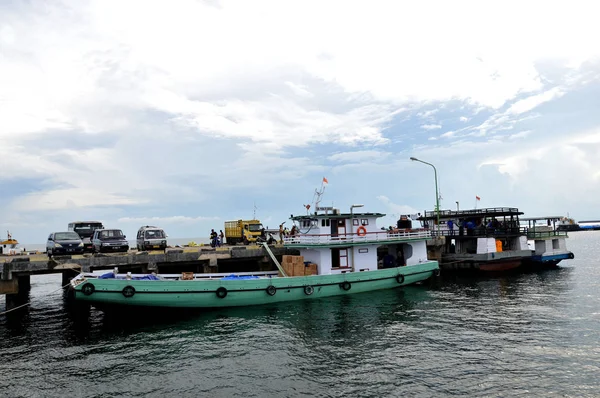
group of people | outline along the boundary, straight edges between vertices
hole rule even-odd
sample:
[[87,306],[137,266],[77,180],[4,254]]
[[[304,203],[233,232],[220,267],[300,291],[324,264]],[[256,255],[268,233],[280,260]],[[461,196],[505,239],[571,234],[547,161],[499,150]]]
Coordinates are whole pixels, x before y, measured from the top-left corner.
[[288,228],[283,226],[283,224],[280,224],[279,229],[279,242],[282,243],[284,238],[293,237],[297,235],[299,231],[298,232],[298,228],[294,225],[291,230],[288,230]]
[[494,218],[486,220],[481,218],[470,218],[468,219],[459,219],[458,221],[450,220],[446,222],[450,235],[454,235],[454,227],[457,226],[459,231],[459,235],[463,235],[466,229],[467,236],[473,234],[473,231],[477,231],[494,230],[506,227],[503,223]]
[[210,243],[211,247],[220,247],[225,244],[224,238],[225,238],[224,234],[222,230],[218,233],[213,229],[211,229],[210,238]]

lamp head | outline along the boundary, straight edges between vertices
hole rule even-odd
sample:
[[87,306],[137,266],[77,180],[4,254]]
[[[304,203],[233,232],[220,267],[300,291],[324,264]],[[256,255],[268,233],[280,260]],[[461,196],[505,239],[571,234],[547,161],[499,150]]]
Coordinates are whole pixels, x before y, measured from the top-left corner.
[[418,159],[414,157],[410,157],[410,160],[414,161],[418,161]]
[[365,205],[363,204],[354,204],[350,206],[352,207],[350,208],[355,208],[362,207]]

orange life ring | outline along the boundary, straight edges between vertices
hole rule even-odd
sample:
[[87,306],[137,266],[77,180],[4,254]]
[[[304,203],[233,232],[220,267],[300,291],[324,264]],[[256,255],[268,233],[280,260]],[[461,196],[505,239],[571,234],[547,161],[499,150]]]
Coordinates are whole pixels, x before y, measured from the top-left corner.
[[361,236],[361,237],[366,235],[367,233],[367,231],[365,227],[364,226],[360,226],[357,230],[357,236]]

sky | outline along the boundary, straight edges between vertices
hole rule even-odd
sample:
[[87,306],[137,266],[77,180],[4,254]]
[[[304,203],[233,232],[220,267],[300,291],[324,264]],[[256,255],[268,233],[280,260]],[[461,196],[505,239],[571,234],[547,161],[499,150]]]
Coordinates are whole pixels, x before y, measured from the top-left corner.
[[387,213],[380,226],[393,225],[399,215],[434,209],[436,194],[433,168],[408,159],[413,156],[436,166],[442,209],[516,206],[528,216],[569,215],[577,220],[600,219],[600,58],[598,8],[593,2],[513,1],[346,1],[188,0],[168,1],[1,0],[0,9],[0,238],[9,230],[20,242],[42,243],[50,232],[66,230],[70,220],[98,220],[133,237],[140,225],[159,225],[175,238],[207,237],[211,228],[222,229],[225,220],[256,217],[271,229],[305,211],[325,176],[328,182],[321,204],[347,212],[352,204],[364,204],[363,211]]

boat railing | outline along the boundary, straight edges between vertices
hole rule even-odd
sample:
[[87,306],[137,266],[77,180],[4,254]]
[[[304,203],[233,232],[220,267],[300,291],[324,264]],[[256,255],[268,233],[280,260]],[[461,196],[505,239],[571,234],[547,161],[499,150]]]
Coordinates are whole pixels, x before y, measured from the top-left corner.
[[526,229],[525,233],[527,234],[527,238],[530,239],[541,239],[551,237],[567,237],[568,235],[566,231],[551,230],[549,231],[538,231],[530,229],[528,230]]
[[352,233],[338,234],[301,234],[284,238],[284,244],[293,245],[301,245],[312,244],[316,245],[323,244],[347,244],[356,243],[379,242],[393,241],[407,239],[405,240],[416,239],[427,239],[432,237],[432,232],[428,229],[400,229],[396,230],[385,230],[373,232],[368,232],[365,234]]
[[[237,276],[247,276],[270,277],[277,276],[279,272],[277,271],[258,271],[254,272],[239,272],[217,273],[193,273],[193,280],[204,279],[221,279],[225,277],[229,276],[233,274]],[[161,279],[167,279],[178,280],[182,278],[182,274],[161,274],[156,275]],[[121,273],[117,275],[120,277],[128,277],[135,278],[147,276],[149,274],[132,274],[128,275],[124,273]],[[102,275],[98,273],[86,273],[82,275],[88,278],[96,278]]]
[[[518,215],[522,213],[517,208],[505,207],[496,207],[492,208],[471,209],[467,210],[439,210],[439,214],[440,218],[445,217],[455,217],[453,216],[464,218],[471,216],[484,216],[486,215],[493,216],[496,214],[508,214]],[[438,212],[434,210],[432,211],[425,211],[423,218],[433,219],[437,218]]]
[[483,228],[479,227],[471,228],[457,228],[449,229],[446,227],[439,230],[432,228],[432,235],[435,236],[462,237],[501,237],[525,235],[525,232],[523,228],[516,227],[500,228]]

